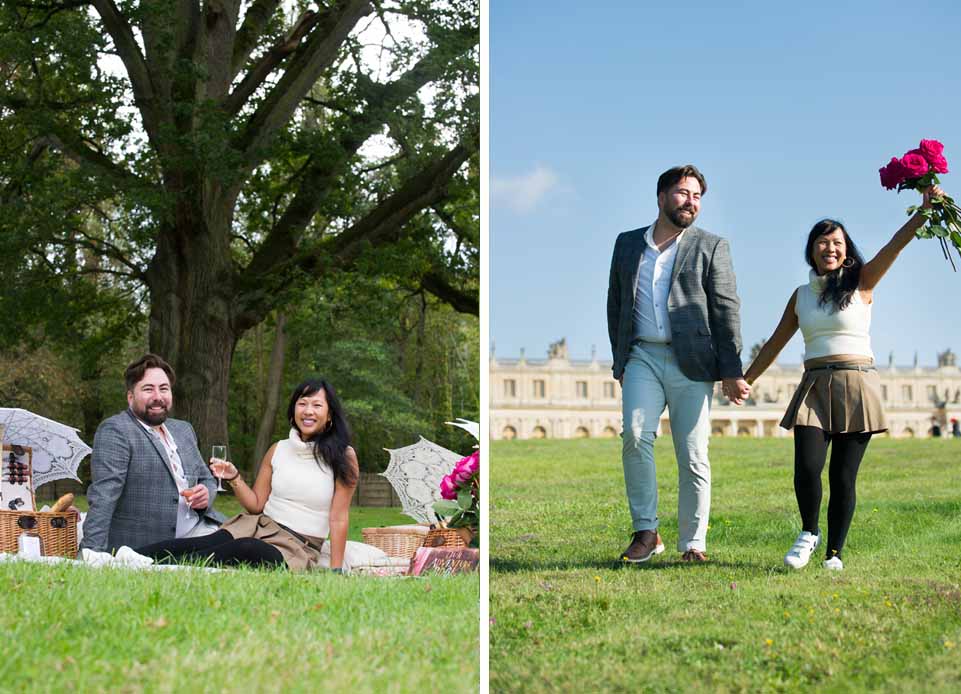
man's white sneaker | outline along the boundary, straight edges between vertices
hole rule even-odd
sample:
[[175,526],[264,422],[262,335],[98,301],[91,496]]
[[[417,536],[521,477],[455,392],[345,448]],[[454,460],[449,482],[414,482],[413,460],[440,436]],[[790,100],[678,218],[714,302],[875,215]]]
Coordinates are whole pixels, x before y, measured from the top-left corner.
[[823,565],[825,569],[839,571],[843,570],[843,564],[840,558],[836,556],[834,556],[829,559],[825,560]]
[[799,535],[794,544],[784,558],[784,564],[795,569],[800,569],[808,564],[811,556],[816,549],[819,543],[819,536],[803,530]]

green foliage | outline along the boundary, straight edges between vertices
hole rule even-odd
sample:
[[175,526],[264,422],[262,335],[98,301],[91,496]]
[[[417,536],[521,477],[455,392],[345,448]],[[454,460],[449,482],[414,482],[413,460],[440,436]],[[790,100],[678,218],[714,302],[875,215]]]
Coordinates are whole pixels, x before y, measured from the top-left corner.
[[[961,649],[961,563],[956,549],[961,538],[961,473],[957,440],[873,440],[862,467],[858,487],[858,507],[844,553],[844,572],[822,570],[820,555],[800,572],[785,568],[781,559],[800,530],[792,483],[792,439],[713,439],[711,446],[713,493],[706,565],[683,564],[676,548],[676,469],[670,438],[657,440],[661,533],[668,551],[644,565],[624,565],[616,560],[632,536],[617,440],[494,442],[491,453],[490,687],[492,691],[891,691],[943,692],[961,689],[956,653]],[[826,479],[821,528],[825,528],[828,487]]]

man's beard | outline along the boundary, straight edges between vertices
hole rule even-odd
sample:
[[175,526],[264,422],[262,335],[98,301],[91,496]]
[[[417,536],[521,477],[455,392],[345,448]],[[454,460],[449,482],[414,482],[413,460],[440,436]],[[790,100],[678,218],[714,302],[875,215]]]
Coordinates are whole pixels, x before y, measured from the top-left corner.
[[[697,216],[695,210],[693,210],[680,207],[668,212],[668,217],[675,226],[681,229],[684,229],[692,225]],[[689,219],[681,215],[686,212],[690,215]]]
[[[164,423],[168,416],[170,410],[162,403],[148,403],[143,410],[139,410],[134,409],[134,414],[144,422],[151,426],[158,426]],[[159,404],[163,409],[159,414],[149,414],[149,407]]]

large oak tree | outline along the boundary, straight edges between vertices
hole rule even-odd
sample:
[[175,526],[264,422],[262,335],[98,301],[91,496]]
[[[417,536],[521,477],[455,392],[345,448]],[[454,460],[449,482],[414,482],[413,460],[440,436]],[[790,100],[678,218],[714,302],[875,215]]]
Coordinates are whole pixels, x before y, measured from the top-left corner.
[[[239,338],[319,277],[333,272],[392,272],[467,313],[477,313],[478,3],[474,0],[330,0],[316,4],[274,0],[170,0],[147,2],[104,0],[4,1],[0,45],[0,138],[1,232],[20,239],[22,269],[74,277],[94,273],[103,292],[125,293],[146,314],[149,348],[175,365],[178,416],[193,422],[203,443],[226,439],[230,364]],[[394,245],[407,250],[394,258],[383,252]]]

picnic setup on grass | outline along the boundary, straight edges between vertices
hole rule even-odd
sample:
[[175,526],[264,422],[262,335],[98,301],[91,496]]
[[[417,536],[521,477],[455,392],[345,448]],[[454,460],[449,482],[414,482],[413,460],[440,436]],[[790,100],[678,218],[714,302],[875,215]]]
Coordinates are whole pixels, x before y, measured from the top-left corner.
[[[463,457],[422,437],[416,443],[389,451],[390,463],[382,474],[392,485],[411,524],[361,529],[363,542],[347,541],[343,568],[351,574],[379,576],[418,576],[429,572],[449,574],[476,570],[479,562],[478,537],[479,505],[479,450]],[[157,570],[184,569],[224,570],[220,567],[161,564],[125,546],[112,553],[80,549],[85,514],[73,506],[74,494],[64,494],[51,505],[38,506],[36,491],[42,484],[67,479],[82,482],[76,474],[81,462],[93,450],[80,439],[79,430],[20,408],[0,408],[0,438],[2,442],[2,480],[0,484],[0,561],[29,561],[51,563],[71,562],[93,566],[117,566]],[[448,424],[462,428],[479,440],[479,424],[460,418]],[[329,550],[325,557],[329,567]]]

